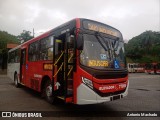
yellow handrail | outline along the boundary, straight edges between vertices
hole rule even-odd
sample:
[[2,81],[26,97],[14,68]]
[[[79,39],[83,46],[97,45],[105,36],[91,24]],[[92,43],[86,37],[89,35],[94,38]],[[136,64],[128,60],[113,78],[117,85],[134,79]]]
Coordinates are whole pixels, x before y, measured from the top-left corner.
[[[56,65],[62,56],[64,52],[65,51],[63,51],[57,60],[54,64],[54,67]],[[53,77],[55,77],[58,73],[62,67],[64,63],[63,62],[57,71],[54,75]],[[67,75],[68,77],[71,72],[73,68],[72,66]],[[73,53],[68,60],[68,63],[70,61],[73,56]]]
[[67,75],[68,77],[71,72],[73,68],[72,66],[70,70]]
[[56,65],[62,56],[64,52],[65,51],[63,51],[57,60],[54,64],[54,67]]
[[70,61],[73,56],[73,52],[72,54],[68,60],[68,63]]
[[57,71],[54,75],[53,77],[55,77],[58,73],[62,67],[63,66],[63,62]]

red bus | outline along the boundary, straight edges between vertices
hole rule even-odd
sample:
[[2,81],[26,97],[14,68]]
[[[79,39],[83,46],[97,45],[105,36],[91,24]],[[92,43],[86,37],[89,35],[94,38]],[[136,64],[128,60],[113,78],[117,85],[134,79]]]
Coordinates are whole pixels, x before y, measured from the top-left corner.
[[160,74],[160,63],[149,63],[145,65],[145,73],[152,74]]
[[114,28],[110,26],[96,21],[85,19],[80,18],[76,18],[49,31],[37,37],[32,39],[9,51],[8,70],[8,76],[15,81],[14,82],[17,87],[21,84],[39,92],[52,104],[56,98],[63,99],[66,103],[83,104],[91,104],[102,103],[107,101],[111,101],[125,97],[128,93],[128,88],[129,84],[128,77],[124,47],[124,43],[121,32]]

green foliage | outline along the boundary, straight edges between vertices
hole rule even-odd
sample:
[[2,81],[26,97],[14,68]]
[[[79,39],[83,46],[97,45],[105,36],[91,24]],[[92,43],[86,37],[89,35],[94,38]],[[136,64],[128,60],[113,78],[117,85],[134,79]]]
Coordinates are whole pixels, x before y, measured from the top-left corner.
[[23,31],[20,35],[16,36],[10,34],[5,31],[0,31],[0,55],[2,52],[6,52],[8,50],[6,48],[8,43],[12,43],[19,44],[21,40],[24,40],[24,42],[33,38],[33,36],[31,36],[31,32],[29,31],[23,30]]
[[141,62],[139,63],[145,62],[143,63],[150,62],[156,62],[160,61],[160,33],[151,31],[146,31],[139,35],[135,37],[134,37],[130,40],[129,41],[125,46],[126,52],[127,57],[131,59],[132,59],[133,62]]
[[3,50],[3,52],[6,51],[7,43],[17,43],[18,44],[19,43],[17,37],[8,33],[4,31],[0,31],[0,52],[1,54]]
[[32,36],[30,31],[24,30],[23,31],[19,36],[18,34],[17,38],[21,41],[24,41],[25,42],[33,38],[33,36]]

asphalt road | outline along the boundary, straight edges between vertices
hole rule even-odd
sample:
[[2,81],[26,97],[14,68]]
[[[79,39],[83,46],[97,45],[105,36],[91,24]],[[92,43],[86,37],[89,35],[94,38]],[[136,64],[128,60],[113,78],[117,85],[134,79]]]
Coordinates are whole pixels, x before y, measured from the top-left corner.
[[[108,113],[112,115],[108,118],[110,119],[126,120],[129,119],[140,119],[149,120],[160,119],[157,117],[125,117],[126,113],[126,112],[131,113],[138,113],[148,111],[155,113],[158,111],[160,112],[160,75],[151,75],[143,73],[132,73],[134,74],[129,74],[130,88],[129,86],[129,93],[127,97],[122,99],[110,102],[102,103],[104,104],[88,105],[84,105],[82,106],[70,104],[65,104],[61,101],[57,101],[59,102],[55,105],[52,105],[48,103],[43,99],[42,99],[38,93],[25,87],[17,88],[14,87],[13,81],[8,78],[8,77],[4,75],[0,75],[0,110],[2,114],[2,111],[17,111],[21,112],[25,111],[34,112],[38,111],[42,112],[42,115],[45,114],[49,116],[54,116],[52,117],[45,117],[45,120],[48,119],[61,119],[67,119],[71,120],[78,119],[93,120],[102,119],[106,120],[108,117]],[[10,119],[23,119],[21,118],[7,118]],[[114,117],[114,114],[116,114],[116,117]],[[42,118],[37,118],[40,119],[44,119]],[[50,112],[45,112],[48,111]],[[141,112],[136,112],[139,111]]]

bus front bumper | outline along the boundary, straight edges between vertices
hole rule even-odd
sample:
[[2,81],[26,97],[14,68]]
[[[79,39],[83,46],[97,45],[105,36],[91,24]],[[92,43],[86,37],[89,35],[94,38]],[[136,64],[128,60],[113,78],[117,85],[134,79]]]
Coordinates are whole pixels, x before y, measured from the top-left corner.
[[[114,96],[102,97],[100,96],[95,92],[87,86],[86,85],[82,83],[77,89],[77,104],[81,105],[84,104],[82,105],[87,104],[94,104],[101,103],[105,102],[112,101]],[[120,95],[120,98],[122,98],[126,96],[127,96],[128,93],[129,81],[128,82],[127,87],[124,93],[115,95],[115,96]]]

